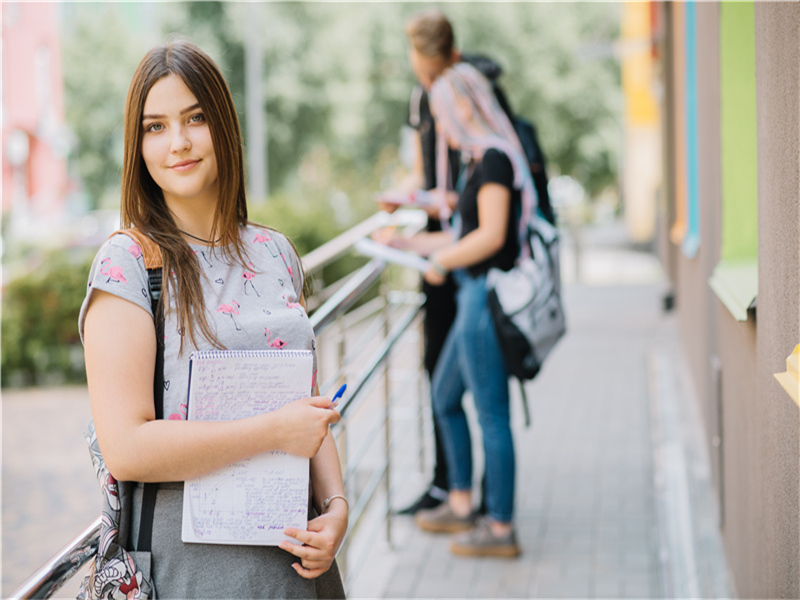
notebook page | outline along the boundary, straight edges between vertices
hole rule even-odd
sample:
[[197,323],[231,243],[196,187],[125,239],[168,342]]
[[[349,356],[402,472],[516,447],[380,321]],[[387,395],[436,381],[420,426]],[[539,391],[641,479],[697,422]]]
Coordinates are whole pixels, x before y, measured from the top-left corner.
[[[230,544],[276,545],[285,540],[296,542],[282,534],[284,527],[307,528],[309,464],[308,459],[276,451],[249,458],[199,478],[185,481],[182,529],[183,542]],[[311,351],[209,351],[193,353],[191,357],[188,415],[189,420],[216,421],[238,419],[273,411],[294,400],[310,395],[313,363]]]

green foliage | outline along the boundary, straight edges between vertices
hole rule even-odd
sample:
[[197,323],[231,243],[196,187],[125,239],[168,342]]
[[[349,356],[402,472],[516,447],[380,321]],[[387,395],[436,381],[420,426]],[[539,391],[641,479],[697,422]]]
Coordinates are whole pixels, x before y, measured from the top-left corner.
[[64,5],[65,14],[62,50],[62,62],[64,73],[66,121],[78,139],[78,146],[70,158],[80,177],[90,208],[111,207],[118,203],[122,162],[124,102],[133,72],[149,44],[140,37],[135,37],[121,14],[112,5],[75,3]]
[[2,333],[0,355],[0,370],[3,388],[9,385],[26,385],[85,381],[82,347],[79,338],[77,324],[80,307],[85,294],[91,259],[84,254],[71,257],[69,253],[61,252],[48,257],[26,276],[11,282],[5,288],[2,301]]
[[[91,197],[98,200],[118,185],[119,173],[121,108],[127,83],[146,47],[177,33],[197,42],[213,56],[227,76],[247,139],[244,71],[247,23],[257,23],[263,63],[261,86],[267,133],[268,177],[271,190],[279,195],[303,185],[299,171],[307,156],[325,147],[333,167],[325,184],[329,190],[345,190],[355,205],[359,194],[373,193],[385,174],[376,171],[376,161],[387,149],[397,155],[398,133],[407,116],[407,105],[413,77],[407,62],[407,43],[403,25],[410,15],[427,7],[417,3],[273,2],[251,3],[207,2],[77,5],[71,9],[71,27],[64,36],[68,121],[80,140],[80,171]],[[619,82],[619,65],[611,56],[592,56],[589,50],[599,47],[610,49],[619,32],[619,6],[613,3],[479,3],[448,3],[442,7],[454,23],[457,47],[495,58],[505,70],[501,80],[516,111],[534,120],[553,174],[571,174],[594,196],[616,182],[621,134],[622,97]],[[352,180],[361,182],[362,190],[348,189]],[[150,34],[143,40],[139,32],[142,28]]]

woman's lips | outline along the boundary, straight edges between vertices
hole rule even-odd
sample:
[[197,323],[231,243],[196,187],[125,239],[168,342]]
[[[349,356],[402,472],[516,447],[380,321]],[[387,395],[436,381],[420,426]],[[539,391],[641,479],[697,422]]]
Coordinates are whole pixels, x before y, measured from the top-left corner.
[[201,161],[197,160],[185,160],[175,164],[170,167],[173,170],[180,172],[188,171]]

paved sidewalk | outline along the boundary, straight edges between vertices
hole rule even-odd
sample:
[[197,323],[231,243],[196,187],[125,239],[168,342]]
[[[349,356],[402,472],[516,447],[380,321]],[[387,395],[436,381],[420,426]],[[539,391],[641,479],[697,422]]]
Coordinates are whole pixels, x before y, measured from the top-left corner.
[[[523,555],[516,560],[463,558],[450,555],[447,537],[420,532],[409,517],[394,517],[392,548],[378,543],[371,560],[350,589],[352,597],[422,598],[461,598],[534,597],[589,598],[728,597],[732,595],[718,533],[698,421],[677,343],[675,316],[662,313],[662,295],[666,289],[653,256],[627,249],[612,234],[597,246],[585,250],[581,283],[570,282],[565,291],[569,332],[550,359],[542,374],[527,386],[534,423],[526,430],[518,401],[513,399],[515,444],[518,457],[516,519]],[[392,501],[398,508],[415,497],[427,479],[419,474]]]

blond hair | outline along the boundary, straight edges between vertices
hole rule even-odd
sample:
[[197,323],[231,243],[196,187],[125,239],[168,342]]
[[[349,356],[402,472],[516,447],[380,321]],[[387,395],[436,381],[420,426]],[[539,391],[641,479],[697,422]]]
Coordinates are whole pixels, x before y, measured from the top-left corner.
[[405,31],[414,49],[421,54],[428,57],[440,57],[446,59],[451,58],[454,48],[454,34],[449,20],[438,10],[433,9],[416,14],[408,20]]

